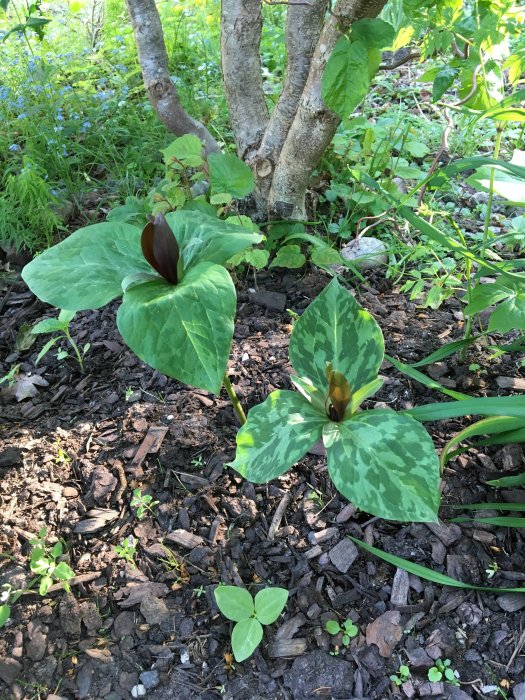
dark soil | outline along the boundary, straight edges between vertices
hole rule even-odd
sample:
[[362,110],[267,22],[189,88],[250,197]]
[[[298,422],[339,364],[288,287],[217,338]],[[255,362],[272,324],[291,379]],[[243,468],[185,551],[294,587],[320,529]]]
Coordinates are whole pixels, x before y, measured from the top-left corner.
[[[0,697],[125,700],[145,691],[152,700],[359,698],[525,698],[524,594],[503,595],[440,587],[353,548],[347,534],[469,583],[509,588],[525,586],[525,548],[521,530],[480,524],[447,524],[452,504],[495,500],[525,502],[524,490],[493,491],[484,484],[486,478],[523,471],[523,450],[517,445],[470,452],[450,462],[443,478],[443,525],[390,523],[359,512],[332,488],[323,455],[311,454],[282,478],[266,485],[251,485],[223,465],[233,458],[237,423],[226,396],[216,397],[180,384],[145,366],[125,348],[115,328],[115,306],[79,314],[70,325],[78,344],[91,343],[83,375],[72,359],[59,362],[50,352],[35,369],[35,359],[46,338],[23,350],[23,327],[55,313],[33,297],[7,266],[0,283],[0,378],[15,364],[35,395],[17,402],[4,383],[0,405],[0,581],[23,589],[31,579],[28,564],[29,541],[45,526],[49,543],[64,540],[68,561],[76,574],[69,595],[57,585],[43,598],[34,593],[25,594],[13,606],[11,621],[0,632]],[[246,409],[261,401],[274,389],[290,387],[287,352],[291,319],[286,307],[300,313],[329,280],[321,272],[257,276],[258,289],[287,295],[270,299],[282,312],[257,305],[268,298],[247,292],[254,279],[238,280],[239,302],[230,376]],[[461,335],[459,305],[451,299],[438,311],[419,308],[377,276],[355,292],[381,325],[389,353],[411,363]],[[288,605],[279,621],[266,630],[264,640],[252,658],[241,664],[233,663],[229,639],[230,623],[218,613],[212,590],[220,582],[246,586],[253,593],[269,584],[290,589]],[[519,377],[516,354],[489,361],[485,347],[474,345],[465,364],[454,356],[427,369],[446,386],[477,396],[502,394],[501,377]],[[445,398],[406,378],[384,363],[385,385],[369,406],[382,402],[399,409]],[[323,630],[326,619],[353,620],[360,631],[347,647]],[[441,657],[460,673],[460,686],[427,681],[427,670]],[[153,515],[139,520],[130,505],[134,487],[160,501]],[[429,427],[438,449],[466,423],[453,420]],[[134,566],[117,556],[114,547],[132,534],[138,546]],[[388,678],[407,662],[412,678],[399,689]],[[491,579],[486,572],[495,563],[499,569]]]

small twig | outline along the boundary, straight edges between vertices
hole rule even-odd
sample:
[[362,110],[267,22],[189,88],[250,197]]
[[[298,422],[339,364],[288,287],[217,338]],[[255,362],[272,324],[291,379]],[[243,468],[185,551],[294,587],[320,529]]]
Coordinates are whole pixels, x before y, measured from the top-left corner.
[[384,63],[380,64],[378,70],[394,70],[402,65],[407,63],[420,57],[420,53],[416,51],[408,54],[395,60],[391,63]]
[[511,665],[518,654],[521,650],[525,643],[525,630],[521,635],[515,648],[506,666],[506,671],[508,671]]
[[[70,586],[72,586],[89,582],[98,578],[102,575],[102,571],[96,571],[88,573],[79,575],[72,578],[67,582]],[[58,591],[63,590],[63,583],[58,583],[53,585],[48,589],[48,593],[53,593]],[[38,590],[30,590],[22,592],[24,596],[38,594]]]
[[268,531],[267,539],[271,542],[274,540],[276,532],[279,527],[283,517],[290,502],[292,497],[290,493],[285,493],[282,498],[278,505]]

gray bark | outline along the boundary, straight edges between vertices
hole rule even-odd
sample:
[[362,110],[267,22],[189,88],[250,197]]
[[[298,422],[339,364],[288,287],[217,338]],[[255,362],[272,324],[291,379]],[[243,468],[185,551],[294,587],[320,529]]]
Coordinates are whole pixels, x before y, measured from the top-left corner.
[[312,58],[322,27],[327,5],[326,0],[310,0],[309,4],[290,2],[287,9],[286,37],[287,57],[285,80],[282,92],[272,114],[259,148],[252,158],[248,160],[254,171],[256,180],[256,190],[255,197],[259,209],[266,207],[271,184],[273,173],[296,112],[310,69]]
[[220,150],[219,145],[204,125],[190,116],[181,105],[178,94],[169,74],[168,59],[159,15],[156,7],[155,0],[126,0],[128,11],[132,25],[145,87],[151,103],[160,119],[169,131],[179,136],[189,133],[196,134],[204,143],[206,153]]
[[239,158],[248,159],[250,152],[258,147],[267,126],[269,117],[263,90],[260,55],[259,51],[262,28],[262,0],[221,0],[221,52],[223,79],[232,127],[234,132]]
[[378,16],[387,0],[340,0],[335,7],[334,13],[326,20],[314,53],[308,78],[293,121],[282,149],[275,170],[270,191],[268,205],[271,215],[278,218],[304,219],[306,215],[304,201],[309,179],[321,156],[330,143],[340,122],[340,118],[325,106],[321,96],[321,85],[323,73],[330,55],[341,34],[341,28],[350,27],[353,22],[359,19]]

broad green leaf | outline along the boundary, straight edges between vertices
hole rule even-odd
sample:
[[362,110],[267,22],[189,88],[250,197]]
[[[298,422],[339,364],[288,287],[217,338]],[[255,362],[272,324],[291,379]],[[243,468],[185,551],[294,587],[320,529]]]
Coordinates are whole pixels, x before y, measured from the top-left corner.
[[300,246],[295,244],[288,244],[290,245],[285,245],[279,248],[275,257],[270,265],[270,268],[275,267],[280,267],[292,269],[300,268],[306,263],[306,259],[304,255],[301,251]]
[[439,485],[440,480],[439,463],[432,440],[424,428],[414,420],[389,410],[372,410],[355,414],[351,419],[326,425],[322,435],[328,457],[328,471],[337,489],[356,506],[367,513],[391,520],[425,522],[436,521],[440,498]]
[[233,199],[232,195],[226,192],[215,194],[210,197],[210,204],[215,205],[226,205],[231,203]]
[[420,141],[408,140],[405,145],[406,150],[415,158],[422,158],[429,153],[429,147],[424,143]]
[[289,594],[287,589],[277,588],[267,588],[258,592],[255,597],[255,614],[260,623],[264,625],[268,625],[275,622],[285,607]]
[[199,138],[192,134],[187,134],[175,139],[172,143],[161,151],[164,157],[164,161],[166,165],[171,165],[175,160],[182,161],[187,167],[199,167],[203,162],[201,157],[202,149],[202,144]]
[[379,18],[365,18],[352,23],[351,32],[351,37],[352,41],[361,41],[369,48],[382,49],[391,45],[395,38],[396,34],[394,27],[390,24]]
[[327,267],[333,264],[344,264],[344,260],[339,251],[326,245],[324,246],[320,246],[312,245],[309,250],[311,263],[320,267]]
[[403,415],[408,415],[419,421],[435,421],[468,415],[495,416],[513,416],[525,418],[525,397],[519,396],[511,396],[507,397],[488,397],[469,399],[458,401],[430,404],[403,411]]
[[507,299],[501,302],[492,313],[489,319],[488,332],[506,333],[513,330],[525,330],[525,292],[512,292],[512,295]]
[[327,62],[322,80],[322,97],[327,106],[335,112],[344,120],[348,117],[367,94],[370,83],[368,65],[368,53],[366,45],[361,41],[350,42],[345,36],[341,36],[337,42]]
[[50,552],[51,558],[56,559],[62,555],[63,551],[63,546],[61,542],[60,541],[55,543]]
[[220,265],[224,264],[235,254],[262,240],[262,236],[255,232],[246,230],[241,226],[228,223],[215,217],[205,215],[201,212],[182,210],[166,214],[166,219],[174,233],[178,243],[185,270],[203,261],[213,262]]
[[46,575],[41,578],[39,588],[39,592],[40,596],[45,596],[49,590],[53,583],[53,581],[51,577]]
[[212,188],[216,193],[227,193],[236,198],[240,198],[244,197],[252,192],[254,188],[254,177],[251,168],[248,166],[234,154],[213,153],[208,156],[208,164],[210,172],[210,180]]
[[264,402],[252,408],[249,412],[247,421],[237,433],[237,449],[234,463],[228,464],[251,482],[264,483],[280,476],[297,462],[321,437],[323,424],[327,422],[327,417],[322,415],[301,396],[293,391],[278,390],[271,393]]
[[263,634],[263,629],[261,623],[252,617],[251,619],[243,620],[239,622],[234,626],[231,637],[233,653],[236,661],[240,662],[250,657],[262,640]]
[[376,556],[398,568],[404,569],[408,572],[442,586],[449,586],[469,590],[478,590],[496,593],[518,592],[525,593],[525,588],[495,588],[484,586],[477,586],[465,583],[408,560],[388,553],[365,543],[353,536],[348,537],[357,545],[366,551]]
[[238,622],[253,617],[255,611],[253,598],[247,590],[236,586],[227,586],[219,585],[214,592],[216,602],[219,609],[224,616],[233,621]]
[[452,85],[458,74],[458,70],[450,66],[446,66],[438,71],[434,79],[432,93],[432,101],[435,102],[439,100],[443,95]]
[[125,342],[141,359],[155,369],[182,382],[217,394],[220,390],[223,376],[226,370],[233,333],[236,298],[235,289],[228,273],[223,267],[207,262],[202,262],[188,271],[178,285],[174,286],[161,279],[133,286],[125,292],[123,302],[117,313],[117,326]]
[[228,262],[229,265],[236,266],[245,263],[252,266],[257,270],[263,269],[267,265],[269,257],[269,251],[262,249],[256,248],[239,253],[232,257]]
[[289,357],[295,371],[299,376],[308,377],[319,390],[326,392],[328,384],[325,374],[326,364],[331,362],[334,370],[342,372],[354,392],[376,378],[383,358],[384,350],[384,343],[381,331],[374,318],[356,302],[351,294],[334,279],[317,297],[308,307],[301,317],[295,322],[290,340]]
[[385,358],[399,371],[414,380],[429,388],[436,390],[457,400],[466,400],[470,398],[468,395],[449,389],[445,387],[437,381],[432,379],[423,373],[413,368],[413,365],[408,365],[386,354]]
[[22,271],[22,277],[33,293],[40,299],[54,306],[75,311],[98,308],[121,295],[121,282],[126,276],[139,272],[150,272],[151,268],[143,256],[140,243],[141,230],[129,224],[104,222],[86,227],[78,230],[63,241],[37,256]]
[[55,568],[53,573],[54,577],[60,580],[69,580],[75,576],[74,571],[68,566],[66,562],[60,562]]
[[[494,170],[494,179],[492,186],[494,193],[507,200],[514,205],[521,206],[525,205],[525,180],[522,175],[515,175],[509,167],[504,169],[498,164],[494,168],[484,165],[476,169],[474,173],[465,181],[477,190],[486,191],[490,191],[491,187],[491,175]],[[520,167],[522,171],[524,170],[525,158],[525,151],[521,151],[515,150],[510,164]]]

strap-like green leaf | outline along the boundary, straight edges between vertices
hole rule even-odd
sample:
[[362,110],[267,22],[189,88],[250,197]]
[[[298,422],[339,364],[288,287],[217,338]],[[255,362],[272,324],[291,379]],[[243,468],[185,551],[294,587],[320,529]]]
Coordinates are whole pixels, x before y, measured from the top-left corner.
[[469,426],[457,434],[447,443],[442,451],[440,461],[443,467],[451,457],[450,453],[453,446],[462,442],[471,437],[482,435],[491,435],[503,433],[519,428],[523,428],[523,418],[500,416],[493,416],[481,420]]
[[468,415],[495,416],[512,416],[525,418],[525,397],[519,396],[511,396],[507,397],[483,397],[449,402],[429,404],[404,411],[402,415],[408,415],[421,422],[430,421],[436,421]]
[[398,568],[404,569],[408,572],[427,580],[431,581],[439,585],[455,587],[463,589],[486,591],[494,593],[503,593],[514,592],[525,593],[525,588],[493,588],[485,586],[477,586],[465,583],[408,560],[388,553],[365,543],[358,539],[350,536],[350,539],[361,548]]
[[383,358],[384,350],[384,343],[381,331],[373,317],[358,304],[350,293],[346,290],[334,279],[317,297],[295,323],[290,341],[289,354],[292,365],[298,375],[310,378],[315,386],[325,394],[328,384],[325,372],[327,363],[332,363],[333,370],[341,372],[349,383],[353,392],[376,378]]
[[233,333],[236,298],[234,286],[227,271],[221,266],[203,262],[188,271],[181,282],[175,286],[161,279],[132,286],[124,295],[124,300],[117,314],[117,326],[124,340],[141,359],[157,370],[180,381],[214,393],[219,392],[227,365]]
[[121,282],[127,276],[135,273],[151,271],[151,267],[143,257],[140,242],[141,230],[126,223],[109,223],[105,222],[86,227],[78,230],[62,242],[45,251],[23,268],[22,277],[33,293],[40,299],[54,306],[75,311],[98,308],[121,295]]
[[263,403],[256,406],[250,410],[247,421],[237,433],[237,448],[235,461],[229,465],[250,481],[257,483],[264,483],[281,475],[296,463],[321,437],[323,424],[327,422],[327,418],[321,414],[296,392],[278,390],[271,393]]
[[401,521],[431,522],[436,521],[440,498],[439,485],[439,463],[432,440],[426,431],[418,422],[389,410],[373,410],[360,413],[341,423],[332,423],[324,427],[323,436],[328,456],[328,470],[337,489],[360,509],[383,518]]

